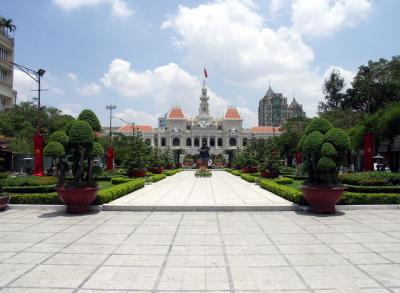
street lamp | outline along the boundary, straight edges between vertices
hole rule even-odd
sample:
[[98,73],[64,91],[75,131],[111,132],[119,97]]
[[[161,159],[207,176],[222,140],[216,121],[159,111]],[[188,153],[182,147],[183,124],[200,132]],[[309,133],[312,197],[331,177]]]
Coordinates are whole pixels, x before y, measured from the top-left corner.
[[34,147],[34,169],[33,176],[44,176],[43,160],[43,156],[44,138],[40,131],[40,121],[41,99],[41,91],[44,91],[41,88],[41,79],[46,72],[43,68],[36,71],[8,60],[5,60],[10,63],[19,69],[26,74],[35,81],[38,85],[38,121],[37,130],[33,137]]
[[114,105],[108,105],[107,104],[106,109],[110,111],[110,116],[109,133],[109,137],[110,145],[107,151],[107,170],[112,170],[113,168],[114,162],[114,151],[112,145],[112,113],[116,108],[116,106]]

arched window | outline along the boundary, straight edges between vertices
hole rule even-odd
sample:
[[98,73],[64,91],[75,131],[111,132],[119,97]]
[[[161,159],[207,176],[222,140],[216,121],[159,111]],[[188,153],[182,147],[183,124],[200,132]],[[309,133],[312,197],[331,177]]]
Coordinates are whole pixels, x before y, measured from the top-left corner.
[[207,140],[207,138],[203,137],[202,140],[202,146],[203,144],[208,145]]
[[174,146],[180,146],[180,139],[176,137],[174,138],[173,139],[172,143],[173,145]]
[[199,145],[199,138],[197,137],[195,138],[194,139],[194,146],[198,147]]
[[161,146],[166,146],[166,139],[167,138],[163,137],[161,139]]
[[237,145],[237,141],[236,138],[232,137],[229,139],[229,145],[232,146],[236,146]]
[[192,142],[190,137],[189,136],[186,140],[186,145],[187,147],[191,147],[192,146]]
[[211,137],[213,138],[210,138],[210,147],[215,147],[215,138]]
[[218,147],[222,147],[223,146],[223,142],[222,138],[218,138]]

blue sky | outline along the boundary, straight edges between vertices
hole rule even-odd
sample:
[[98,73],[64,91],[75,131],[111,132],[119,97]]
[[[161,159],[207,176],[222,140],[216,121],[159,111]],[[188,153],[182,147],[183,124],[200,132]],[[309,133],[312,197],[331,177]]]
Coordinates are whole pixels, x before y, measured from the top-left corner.
[[[270,80],[273,90],[281,92],[291,100],[294,95],[310,116],[315,114],[318,102],[322,99],[321,87],[323,79],[334,67],[341,71],[348,85],[359,66],[371,59],[386,58],[400,54],[400,21],[396,14],[400,11],[400,0],[375,1],[363,0],[263,0],[171,1],[84,0],[11,0],[2,2],[2,16],[12,18],[17,27],[15,34],[15,62],[33,68],[43,68],[47,70],[44,80],[45,85],[49,90],[43,93],[43,104],[60,108],[67,113],[75,115],[82,109],[89,108],[95,110],[103,124],[107,124],[107,112],[104,106],[111,103],[117,106],[116,116],[140,124],[150,124],[156,127],[156,119],[173,105],[180,105],[188,116],[196,115],[204,65],[207,69],[211,110],[214,115],[222,115],[227,106],[237,106],[245,120],[245,126],[256,125],[258,100],[265,94]],[[19,100],[30,100],[34,95],[35,84],[20,72],[15,72],[15,86],[19,93]],[[114,124],[122,124],[118,119],[114,119]]]

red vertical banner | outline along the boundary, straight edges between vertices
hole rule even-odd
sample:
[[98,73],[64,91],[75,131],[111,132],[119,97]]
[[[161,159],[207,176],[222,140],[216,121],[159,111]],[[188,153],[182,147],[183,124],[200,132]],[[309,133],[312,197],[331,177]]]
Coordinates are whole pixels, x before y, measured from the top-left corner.
[[34,170],[33,175],[36,176],[44,176],[43,157],[44,137],[40,133],[36,133],[33,137],[34,145]]
[[295,159],[296,165],[298,165],[302,163],[302,154],[300,152],[296,152],[295,155]]
[[110,146],[107,151],[107,170],[111,170],[113,169],[114,153],[112,146]]
[[370,171],[374,169],[373,164],[372,155],[373,157],[373,145],[374,137],[372,133],[366,133],[364,136],[364,170],[366,171]]

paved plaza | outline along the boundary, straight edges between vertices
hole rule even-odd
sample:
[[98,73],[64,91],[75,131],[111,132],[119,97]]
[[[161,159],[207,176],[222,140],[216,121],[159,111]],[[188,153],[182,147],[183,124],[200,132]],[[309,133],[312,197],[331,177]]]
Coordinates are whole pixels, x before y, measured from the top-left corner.
[[266,209],[285,209],[287,210],[294,209],[294,205],[290,202],[272,193],[227,172],[223,171],[213,171],[212,177],[204,178],[196,178],[193,171],[184,171],[158,182],[149,185],[144,188],[116,200],[103,207],[107,210],[116,209],[140,209],[148,210],[168,208],[174,210],[219,209],[226,210],[233,209],[237,210]]
[[335,292],[400,292],[400,214],[399,210],[361,211],[346,211],[334,216],[316,216],[300,212],[287,211],[279,212],[132,212],[111,211],[76,216],[50,210],[10,210],[0,213],[0,292],[166,292]]

